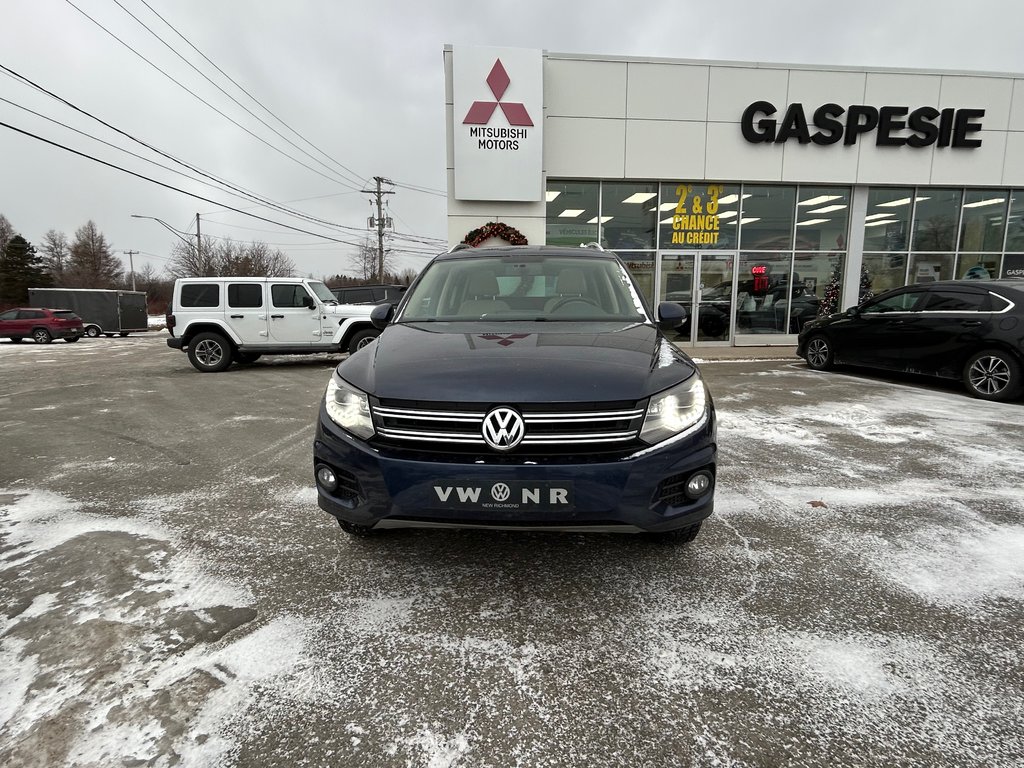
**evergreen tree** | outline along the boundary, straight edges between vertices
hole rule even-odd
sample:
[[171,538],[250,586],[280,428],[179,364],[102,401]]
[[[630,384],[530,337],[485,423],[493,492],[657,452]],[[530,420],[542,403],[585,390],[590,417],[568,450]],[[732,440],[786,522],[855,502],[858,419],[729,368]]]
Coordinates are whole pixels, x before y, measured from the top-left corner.
[[69,259],[64,282],[68,287],[85,288],[116,288],[123,278],[123,266],[118,258],[113,255],[112,251],[103,234],[99,231],[94,222],[90,220],[76,231],[74,241],[71,245]]
[[28,301],[28,288],[33,287],[46,287],[52,283],[34,247],[20,235],[14,235],[8,242],[0,258],[0,305],[26,305]]
[[829,282],[824,291],[823,296],[819,304],[818,313],[819,318],[835,313],[838,309],[841,297],[842,279],[842,262],[840,261],[834,268]]

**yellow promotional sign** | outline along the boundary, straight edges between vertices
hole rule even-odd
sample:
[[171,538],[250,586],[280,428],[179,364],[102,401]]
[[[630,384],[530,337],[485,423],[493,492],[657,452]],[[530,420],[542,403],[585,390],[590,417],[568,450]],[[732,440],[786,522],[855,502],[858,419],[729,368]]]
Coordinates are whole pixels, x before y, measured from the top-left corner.
[[709,184],[704,187],[700,185],[680,184],[675,188],[678,200],[672,220],[672,230],[671,243],[675,245],[714,245],[718,243],[720,223],[718,214],[719,198],[724,191],[724,184]]

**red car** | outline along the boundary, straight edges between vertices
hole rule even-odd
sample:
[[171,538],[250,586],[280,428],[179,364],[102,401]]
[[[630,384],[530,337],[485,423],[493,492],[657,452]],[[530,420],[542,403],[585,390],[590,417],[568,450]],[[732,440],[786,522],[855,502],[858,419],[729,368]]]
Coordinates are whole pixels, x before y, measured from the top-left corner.
[[77,342],[84,332],[82,319],[71,310],[30,308],[17,308],[0,313],[0,338],[5,337],[16,343],[27,337],[31,337],[37,343],[49,343],[55,338],[61,338],[68,342]]

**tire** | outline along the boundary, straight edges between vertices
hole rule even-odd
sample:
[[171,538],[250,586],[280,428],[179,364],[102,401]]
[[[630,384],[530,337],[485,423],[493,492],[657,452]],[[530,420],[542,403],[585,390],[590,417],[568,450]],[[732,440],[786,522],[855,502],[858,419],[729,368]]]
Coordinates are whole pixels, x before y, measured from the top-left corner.
[[44,328],[38,328],[32,331],[32,337],[36,344],[48,344],[52,342],[52,335]]
[[1016,399],[1021,393],[1024,386],[1020,362],[1010,354],[997,350],[985,350],[972,356],[965,365],[962,378],[966,388],[972,396],[982,399],[1002,402]]
[[76,336],[72,337],[69,337],[64,340],[68,343],[73,343],[78,341],[82,337]]
[[811,337],[808,341],[805,350],[805,357],[808,367],[814,370],[824,371],[832,368],[834,364],[834,351],[828,338],[820,334]]
[[96,338],[101,335],[101,331],[99,327],[92,325],[86,327],[85,332],[86,335],[91,338]]
[[250,364],[255,362],[262,356],[261,353],[235,351],[234,362],[241,364]]
[[375,529],[365,526],[353,523],[337,518],[339,525],[345,533],[358,538],[371,538],[381,536],[383,531]]
[[233,359],[232,349],[228,341],[220,334],[209,332],[205,332],[197,335],[190,340],[187,353],[190,362],[199,372],[221,372],[230,366]]
[[351,355],[360,349],[368,344],[380,335],[380,331],[373,329],[365,329],[354,334],[349,343],[348,350]]
[[113,338],[114,334],[112,333],[104,333],[104,335],[108,338]]
[[655,542],[677,545],[685,544],[693,541],[697,536],[701,528],[702,523],[698,522],[687,527],[676,530],[665,532],[649,534],[650,538]]

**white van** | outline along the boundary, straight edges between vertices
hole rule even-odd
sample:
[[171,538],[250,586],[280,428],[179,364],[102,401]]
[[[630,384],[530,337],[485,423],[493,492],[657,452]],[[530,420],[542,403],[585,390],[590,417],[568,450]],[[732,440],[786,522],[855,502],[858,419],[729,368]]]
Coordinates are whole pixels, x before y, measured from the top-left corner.
[[167,314],[168,346],[187,352],[190,362],[200,372],[221,372],[234,363],[251,363],[264,354],[306,354],[322,352],[354,352],[372,341],[380,332],[370,322],[371,305],[341,305],[322,282],[305,278],[273,277],[197,277],[178,279],[175,284],[173,298]]

